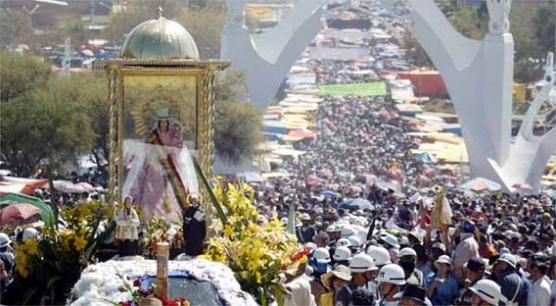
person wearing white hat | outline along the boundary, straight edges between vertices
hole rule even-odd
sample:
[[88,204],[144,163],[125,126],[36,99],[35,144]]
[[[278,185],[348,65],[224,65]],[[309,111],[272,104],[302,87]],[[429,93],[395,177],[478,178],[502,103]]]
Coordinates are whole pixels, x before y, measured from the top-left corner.
[[352,298],[352,294],[355,289],[359,288],[363,290],[368,290],[364,287],[368,281],[371,280],[369,273],[374,267],[374,262],[372,258],[366,254],[358,254],[352,258],[349,266],[350,268],[352,278],[351,281],[338,292],[335,299],[335,305],[351,305]]
[[349,248],[345,246],[339,246],[341,247],[337,247],[332,257],[334,266],[341,265],[349,266],[349,262],[351,261],[352,255],[352,254]]
[[486,279],[480,280],[474,285],[469,289],[473,294],[471,301],[472,305],[481,306],[498,306],[500,301],[501,295],[501,290],[499,286],[494,281]]
[[347,247],[351,246],[351,243],[349,239],[345,238],[341,238],[335,243],[336,248],[339,247]]
[[452,261],[450,257],[446,255],[441,255],[435,262],[436,272],[431,273],[427,279],[427,283],[428,287],[427,294],[433,305],[451,305],[455,299],[459,297],[459,292],[457,280],[453,276],[451,273],[451,269]]
[[391,262],[396,263],[398,262],[400,245],[399,246],[398,240],[394,235],[387,233],[381,236],[382,245],[388,250]]
[[334,305],[335,297],[338,292],[351,281],[352,278],[350,269],[346,266],[342,265],[338,265],[334,270],[327,273],[321,276],[322,283],[328,292],[321,295],[320,301],[319,305],[326,306],[330,306]]
[[2,262],[4,266],[5,272],[6,270],[8,274],[11,274],[15,263],[15,257],[13,251],[11,247],[11,242],[12,242],[10,238],[7,234],[0,232],[0,262]]
[[398,304],[399,300],[400,292],[402,292],[402,288],[406,283],[405,278],[405,274],[403,270],[399,265],[395,264],[387,264],[380,269],[379,274],[377,279],[378,285],[379,301],[379,305],[386,306],[393,306]]
[[415,250],[411,248],[407,247],[400,250],[400,256],[398,264],[402,267],[405,273],[407,283],[412,284],[418,285],[422,287],[425,287],[424,277],[421,271],[416,268],[417,254]]
[[527,295],[525,291],[525,282],[516,270],[518,261],[516,257],[508,252],[500,256],[493,265],[495,280],[500,287],[502,294],[501,301],[507,305],[526,305],[527,301]]
[[375,265],[379,268],[380,268],[385,265],[391,263],[390,258],[390,256],[388,252],[389,251],[384,248],[379,246],[370,246],[367,250],[367,254],[375,261]]
[[303,213],[302,215],[301,213],[300,219],[302,223],[302,225],[296,229],[296,233],[298,240],[302,243],[313,242],[314,237],[316,233],[314,228],[311,225],[311,218],[307,213]]

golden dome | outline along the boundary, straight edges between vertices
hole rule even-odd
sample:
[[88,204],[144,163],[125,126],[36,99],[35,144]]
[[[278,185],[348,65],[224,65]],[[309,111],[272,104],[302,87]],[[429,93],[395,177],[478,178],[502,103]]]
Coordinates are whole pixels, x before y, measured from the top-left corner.
[[178,23],[160,16],[159,18],[146,21],[138,25],[129,32],[122,47],[121,56],[124,58],[144,59],[153,58],[185,58],[198,59],[200,58],[197,46],[194,40],[188,31]]

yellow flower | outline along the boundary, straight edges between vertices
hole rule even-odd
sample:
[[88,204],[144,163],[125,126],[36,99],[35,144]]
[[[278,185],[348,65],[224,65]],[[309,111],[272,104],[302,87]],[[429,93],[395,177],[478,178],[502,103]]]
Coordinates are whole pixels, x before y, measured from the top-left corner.
[[23,244],[24,249],[28,255],[39,255],[38,243],[37,240],[33,239],[27,239]]
[[225,226],[224,228],[224,232],[227,237],[231,237],[233,234],[233,230],[231,226]]
[[261,284],[262,282],[262,276],[260,272],[258,270],[255,274],[255,276],[257,284]]
[[74,242],[75,250],[79,251],[83,250],[86,246],[87,242],[82,236],[79,236],[75,238]]

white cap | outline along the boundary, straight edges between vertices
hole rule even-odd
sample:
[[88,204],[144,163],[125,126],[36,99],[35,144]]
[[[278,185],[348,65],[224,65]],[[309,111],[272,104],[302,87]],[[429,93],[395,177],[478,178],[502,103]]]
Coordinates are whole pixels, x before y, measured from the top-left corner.
[[412,248],[408,247],[401,249],[399,253],[399,257],[408,256],[415,256],[416,258],[417,254],[416,251]]
[[380,238],[389,245],[397,249],[401,248],[400,247],[398,240],[395,236],[388,233],[386,233]]
[[392,263],[391,262],[389,252],[383,247],[374,246],[370,246],[367,251],[367,254],[375,261],[375,265],[377,266],[381,266]]
[[39,235],[39,233],[36,229],[32,227],[29,227],[25,229],[22,234],[22,241],[33,238],[33,239],[37,239]]
[[506,263],[515,269],[518,261],[516,257],[513,255],[509,253],[504,253],[506,254],[502,254],[496,261],[501,261]]
[[356,234],[357,232],[352,226],[348,225],[346,226],[344,226],[341,230],[341,237],[343,238],[347,238]]
[[330,255],[329,251],[325,248],[321,247],[314,250],[313,257],[314,258],[319,262],[330,262]]
[[501,296],[501,290],[497,283],[491,280],[485,279],[481,279],[474,285],[469,289],[474,293],[478,295],[481,299],[491,305],[498,306]]
[[11,240],[8,235],[4,233],[0,233],[0,248],[3,248],[9,246],[11,242]]
[[375,266],[374,261],[369,255],[362,253],[355,255],[352,259],[350,265],[350,269],[352,273],[363,273],[372,270]]
[[439,264],[442,263],[451,265],[452,263],[452,262],[451,258],[447,255],[441,255],[435,262],[435,264]]
[[333,258],[336,261],[340,261],[351,260],[351,252],[347,247],[343,246],[342,247],[338,247],[336,248],[334,253]]
[[383,267],[380,270],[377,280],[380,283],[389,283],[397,285],[405,285],[406,281],[405,280],[405,274],[403,269],[399,265],[395,264],[388,264]]
[[359,240],[356,236],[352,236],[348,238],[349,242],[350,242],[350,246],[355,247],[359,247],[361,246],[361,242]]
[[339,239],[336,243],[336,247],[347,247],[351,246],[351,244],[349,240],[345,238],[343,238]]

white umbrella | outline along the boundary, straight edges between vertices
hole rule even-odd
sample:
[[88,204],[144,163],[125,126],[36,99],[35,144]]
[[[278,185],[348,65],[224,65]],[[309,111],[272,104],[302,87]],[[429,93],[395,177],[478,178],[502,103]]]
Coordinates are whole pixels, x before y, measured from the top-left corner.
[[87,190],[81,186],[78,185],[66,180],[57,180],[53,182],[54,186],[55,189],[64,193],[83,193],[87,192]]

